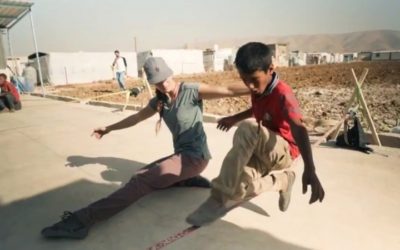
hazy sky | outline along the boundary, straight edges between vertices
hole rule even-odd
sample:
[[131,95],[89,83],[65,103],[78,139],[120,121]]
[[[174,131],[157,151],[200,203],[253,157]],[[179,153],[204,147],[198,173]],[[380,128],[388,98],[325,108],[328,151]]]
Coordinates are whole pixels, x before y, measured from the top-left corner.
[[[205,41],[228,38],[241,38],[271,35],[313,34],[326,33],[336,33],[382,29],[400,30],[400,0],[287,0],[283,1],[255,0],[125,0],[35,0],[33,8],[33,13],[40,51],[112,51],[116,48],[123,50],[134,50],[134,37],[137,37],[139,51],[151,48],[181,48],[186,43]],[[15,55],[24,55],[34,51],[32,35],[30,28],[29,16],[27,16],[10,31]]]

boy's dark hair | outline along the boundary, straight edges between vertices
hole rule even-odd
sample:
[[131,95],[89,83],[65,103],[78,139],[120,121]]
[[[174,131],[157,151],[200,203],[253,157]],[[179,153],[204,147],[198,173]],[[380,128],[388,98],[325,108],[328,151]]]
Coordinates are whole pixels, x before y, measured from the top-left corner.
[[7,75],[3,73],[2,74],[1,72],[0,77],[3,77],[6,81],[7,79]]
[[119,50],[115,50],[114,53],[120,53]]
[[272,63],[272,52],[270,48],[266,45],[262,43],[258,42],[250,42],[240,47],[237,53],[235,60],[235,64],[238,70],[243,73],[247,74],[251,74],[258,70],[267,71]]

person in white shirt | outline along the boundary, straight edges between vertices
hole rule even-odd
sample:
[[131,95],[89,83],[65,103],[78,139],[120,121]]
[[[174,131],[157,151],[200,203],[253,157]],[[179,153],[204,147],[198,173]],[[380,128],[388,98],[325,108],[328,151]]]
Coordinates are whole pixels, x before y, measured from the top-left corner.
[[127,73],[127,65],[125,57],[120,56],[120,52],[117,50],[114,51],[115,56],[116,56],[112,65],[113,70],[115,67],[116,76],[119,86],[121,90],[126,90],[125,85],[125,77]]

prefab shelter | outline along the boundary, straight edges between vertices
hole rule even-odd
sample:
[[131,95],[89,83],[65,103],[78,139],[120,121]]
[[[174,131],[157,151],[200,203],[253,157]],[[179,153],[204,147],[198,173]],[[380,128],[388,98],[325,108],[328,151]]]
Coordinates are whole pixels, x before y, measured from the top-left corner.
[[320,64],[320,57],[319,53],[307,53],[306,62],[307,66],[308,65]]
[[307,55],[305,52],[302,52],[298,50],[296,51],[294,51],[290,52],[289,57],[289,66],[302,66],[306,65]]
[[390,60],[400,60],[400,50],[398,51],[391,51]]
[[[58,85],[84,83],[88,83],[96,81],[112,79],[115,76],[111,66],[115,58],[114,52],[74,52],[70,53],[56,52],[51,52],[49,53],[39,53],[39,59],[42,70],[43,81],[54,85]],[[127,75],[131,77],[137,77],[137,60],[135,52],[120,52],[121,56],[126,58],[127,64]],[[28,58],[32,60],[36,58],[36,54],[32,54]],[[38,69],[38,64],[35,59],[34,67]]]
[[204,51],[203,52],[203,59],[204,67],[206,71],[223,71],[228,70],[233,68],[234,60],[235,58],[235,54],[234,49],[230,48],[226,48],[220,49],[218,47],[214,47],[214,49],[208,49]]
[[358,55],[358,53],[354,53],[355,52],[351,53],[343,53],[343,62],[351,62],[356,60]]
[[357,59],[360,61],[371,61],[372,57],[372,52],[368,52],[364,51],[363,52],[359,52],[358,55]]
[[288,45],[284,43],[278,43],[274,44],[267,44],[268,47],[272,50],[272,54],[275,60],[275,65],[278,66],[283,66],[288,67],[289,65],[289,56]]
[[343,63],[344,59],[344,58],[343,54],[339,53],[334,53],[332,54],[334,62],[335,63]]
[[321,64],[335,63],[334,62],[334,55],[331,53],[325,52],[321,52]]
[[326,52],[317,52],[313,53],[307,53],[307,58],[306,60],[307,64],[323,64],[334,63],[335,61],[335,54]]
[[376,52],[372,52],[372,56],[371,60],[373,61],[386,60],[390,60],[390,51],[374,51]]
[[152,57],[159,57],[163,58],[175,74],[186,74],[201,73],[205,72],[203,61],[203,50],[185,49],[154,49],[149,51],[139,52],[137,56],[138,67],[139,71],[143,66],[147,58]]

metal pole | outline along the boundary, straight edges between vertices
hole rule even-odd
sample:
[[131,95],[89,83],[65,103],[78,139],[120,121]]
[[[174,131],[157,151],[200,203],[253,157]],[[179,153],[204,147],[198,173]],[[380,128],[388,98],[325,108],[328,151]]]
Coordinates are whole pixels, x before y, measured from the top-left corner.
[[38,48],[37,44],[36,35],[34,27],[33,17],[31,9],[29,10],[30,14],[31,26],[34,42],[36,56],[37,64],[38,62],[39,78],[41,86],[43,98],[45,96],[45,92],[43,84],[43,80],[41,66],[39,56]]
[[8,44],[10,57],[12,57],[13,56],[13,52],[11,44],[10,33],[9,29],[8,31],[7,29],[7,34]]
[[13,71],[18,75],[17,65],[16,61],[14,57],[13,50],[11,42],[10,34],[10,30],[8,28],[7,33],[8,44],[9,50],[9,54],[11,58],[11,60],[13,63]]

